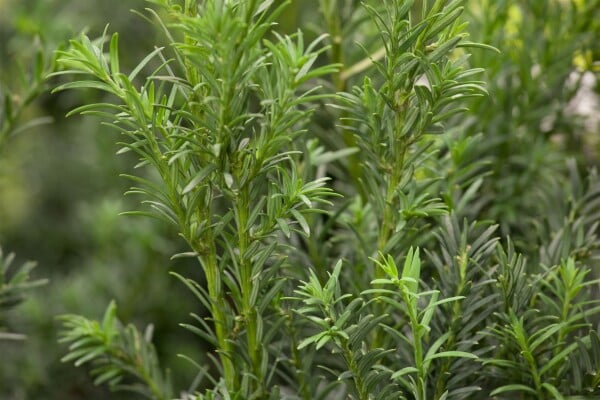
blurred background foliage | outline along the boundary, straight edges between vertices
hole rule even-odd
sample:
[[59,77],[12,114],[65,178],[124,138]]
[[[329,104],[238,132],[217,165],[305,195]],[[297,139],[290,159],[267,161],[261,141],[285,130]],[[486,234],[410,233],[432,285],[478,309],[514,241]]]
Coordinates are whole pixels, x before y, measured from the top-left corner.
[[[200,353],[195,338],[176,325],[187,319],[188,292],[166,274],[170,268],[201,281],[200,272],[183,261],[169,258],[184,248],[172,229],[153,220],[117,216],[121,212],[137,207],[137,199],[122,196],[129,183],[117,175],[135,166],[135,161],[126,155],[115,157],[117,135],[94,118],[63,117],[73,107],[94,100],[98,94],[67,91],[52,95],[46,93],[22,112],[21,122],[48,115],[53,122],[34,127],[11,139],[0,151],[0,244],[6,252],[16,252],[18,261],[37,260],[36,276],[50,279],[2,323],[10,330],[26,333],[27,339],[21,342],[0,342],[0,399],[79,399],[122,398],[93,386],[84,369],[76,369],[59,361],[64,349],[57,344],[57,314],[72,313],[99,317],[111,298],[119,301],[120,318],[142,327],[152,321],[160,358],[170,367],[178,388],[194,379],[177,353]],[[453,139],[450,158],[462,175],[445,177],[463,188],[471,173],[460,168],[478,159],[478,168],[486,169],[489,177],[474,190],[480,198],[463,216],[482,214],[501,223],[504,234],[510,234],[521,251],[539,245],[528,241],[537,228],[536,221],[541,211],[540,193],[546,194],[565,184],[559,177],[568,175],[566,158],[575,157],[581,170],[597,166],[600,148],[598,61],[600,57],[600,2],[596,0],[472,0],[466,7],[472,39],[496,46],[501,54],[475,49],[471,58],[472,65],[486,68],[485,79],[491,96],[471,102],[471,112],[457,119],[448,137]],[[141,10],[149,4],[142,0],[0,0],[0,91],[18,103],[27,91],[27,83],[16,79],[21,68],[31,70],[37,50],[43,50],[47,63],[51,62],[51,51],[84,30],[92,37],[99,36],[109,22],[111,31],[119,32],[123,69],[135,64],[156,45],[163,43],[154,28],[129,10]],[[281,18],[281,29],[290,32],[302,26],[317,36],[322,31],[317,0],[295,0]],[[362,53],[349,39],[344,43],[348,63],[356,62]],[[353,38],[368,42],[368,37],[353,33]],[[448,186],[449,198],[455,188]]]
[[[52,95],[45,93],[31,106],[24,110],[21,123],[39,116],[51,116],[53,122],[32,128],[10,139],[0,153],[0,243],[5,252],[15,252],[19,261],[32,259],[39,263],[34,275],[49,278],[49,283],[31,294],[30,298],[3,322],[7,330],[27,334],[27,340],[0,342],[0,399],[68,399],[121,398],[94,386],[85,373],[59,361],[64,349],[57,344],[57,315],[69,312],[98,316],[113,297],[120,302],[120,316],[141,326],[153,323],[155,336],[160,339],[159,353],[173,368],[175,380],[188,383],[193,377],[185,375],[185,362],[176,358],[177,352],[195,353],[191,335],[175,326],[186,319],[190,310],[177,306],[189,294],[166,274],[170,268],[196,277],[197,271],[189,270],[184,262],[170,262],[170,256],[181,250],[181,244],[170,228],[151,220],[119,216],[118,213],[134,208],[138,199],[123,196],[129,185],[119,174],[133,167],[135,160],[126,156],[116,157],[116,135],[93,118],[65,118],[66,111],[92,99],[71,93]],[[0,5],[0,81],[16,103],[27,88],[15,79],[21,69],[30,70],[38,50],[42,49],[49,59],[52,51],[85,29],[92,37],[100,36],[107,23],[122,35],[124,66],[136,64],[156,42],[155,32],[149,24],[129,11],[133,8],[144,9],[145,1],[127,1],[1,0]]]

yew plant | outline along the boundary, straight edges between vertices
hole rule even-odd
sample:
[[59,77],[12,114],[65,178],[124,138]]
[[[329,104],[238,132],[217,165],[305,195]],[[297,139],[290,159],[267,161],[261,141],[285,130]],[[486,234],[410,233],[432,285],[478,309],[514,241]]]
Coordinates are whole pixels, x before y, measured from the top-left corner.
[[596,323],[600,305],[593,295],[598,285],[589,267],[599,243],[596,233],[600,189],[595,172],[584,179],[573,161],[554,210],[569,218],[569,229],[550,230],[550,239],[536,246],[542,256],[522,255],[509,237],[499,237],[496,221],[478,220],[477,192],[491,170],[479,160],[469,159],[471,140],[459,133],[469,105],[487,96],[481,65],[472,65],[469,54],[476,50],[497,58],[496,48],[469,41],[463,12],[467,2],[459,0],[319,0],[319,20],[309,28],[286,34],[278,24],[291,1],[257,0],[155,0],[141,15],[163,32],[165,43],[152,51],[131,71],[123,71],[119,62],[119,35],[115,33],[93,40],[83,35],[57,54],[61,73],[75,78],[55,90],[96,89],[108,93],[107,102],[81,105],[70,114],[95,114],[121,134],[121,152],[132,152],[140,159],[135,171],[123,175],[134,183],[128,194],[140,196],[141,206],[127,215],[155,217],[175,226],[190,251],[173,256],[195,258],[204,276],[202,281],[172,273],[199,301],[187,305],[192,317],[180,325],[196,336],[205,356],[181,355],[199,375],[187,388],[173,387],[167,366],[161,365],[153,346],[151,325],[144,331],[120,321],[114,301],[99,322],[79,315],[64,315],[62,339],[70,347],[63,360],[89,366],[96,383],[134,392],[151,399],[512,399],[585,398],[600,395],[600,341]]

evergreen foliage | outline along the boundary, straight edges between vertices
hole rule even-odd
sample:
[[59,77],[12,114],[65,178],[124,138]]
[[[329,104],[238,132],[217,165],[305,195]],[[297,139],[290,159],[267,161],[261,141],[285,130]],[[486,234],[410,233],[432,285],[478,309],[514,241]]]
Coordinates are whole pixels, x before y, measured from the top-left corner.
[[[112,390],[128,390],[150,399],[517,399],[579,399],[600,397],[600,308],[598,271],[600,184],[596,171],[572,156],[579,147],[581,122],[566,112],[582,83],[569,77],[596,70],[599,1],[504,2],[453,0],[319,0],[319,22],[291,33],[277,25],[296,2],[267,0],[155,0],[141,15],[161,32],[164,41],[129,71],[122,67],[118,32],[94,40],[83,34],[55,54],[62,82],[54,91],[97,89],[108,94],[105,101],[85,103],[69,113],[97,116],[120,134],[120,153],[133,154],[140,162],[123,176],[134,183],[128,194],[140,197],[140,207],[122,218],[151,217],[173,226],[189,249],[172,257],[194,259],[204,279],[171,273],[198,301],[189,305],[190,319],[181,323],[205,350],[202,356],[181,354],[197,377],[185,388],[175,387],[152,342],[152,324],[144,332],[119,320],[115,303],[110,303],[101,322],[73,314],[62,316],[61,342],[69,344],[63,361],[90,366],[96,384],[107,384]],[[552,41],[547,37],[572,30],[576,34]],[[20,283],[27,274],[28,266],[9,283]],[[532,52],[525,51],[525,43],[540,43]],[[552,77],[539,83],[537,75]]]

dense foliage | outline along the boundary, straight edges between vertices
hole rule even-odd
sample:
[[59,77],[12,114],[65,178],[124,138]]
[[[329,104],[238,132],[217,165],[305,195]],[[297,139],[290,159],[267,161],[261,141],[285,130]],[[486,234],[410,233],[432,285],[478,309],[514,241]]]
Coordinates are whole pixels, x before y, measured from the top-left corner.
[[[131,32],[82,34],[49,56],[43,49],[21,88],[3,84],[3,117],[0,121],[0,168],[16,169],[4,148],[30,142],[32,136],[14,134],[46,121],[20,115],[50,82],[56,88],[46,102],[63,100],[71,118],[117,130],[121,165],[94,149],[111,147],[104,142],[79,145],[77,152],[98,154],[98,173],[120,169],[132,184],[126,200],[100,194],[104,186],[90,184],[89,202],[72,211],[94,240],[72,243],[75,252],[95,251],[74,279],[62,273],[37,272],[56,281],[29,280],[32,262],[13,275],[6,268],[14,256],[1,259],[0,306],[14,306],[24,293],[34,300],[0,318],[11,328],[29,313],[52,317],[59,313],[61,348],[51,341],[36,342],[52,349],[43,363],[53,366],[48,375],[32,372],[7,394],[16,400],[52,391],[53,398],[87,398],[107,396],[90,388],[84,377],[66,390],[58,383],[68,367],[56,365],[57,353],[68,347],[62,361],[85,367],[94,382],[128,398],[179,399],[579,399],[600,397],[600,306],[598,272],[600,181],[595,171],[598,100],[600,1],[324,0],[311,2],[260,0],[153,0],[150,8],[136,12],[153,30],[145,55],[122,57],[132,45]],[[63,300],[58,310],[35,298],[37,290]],[[1,391],[14,371],[7,362],[0,371]],[[176,269],[169,276],[163,267],[171,255]],[[41,316],[37,329],[57,327]],[[49,246],[29,236],[31,248]],[[12,330],[0,339],[22,339]],[[101,320],[91,319],[107,304]],[[27,353],[28,340],[17,351]]]

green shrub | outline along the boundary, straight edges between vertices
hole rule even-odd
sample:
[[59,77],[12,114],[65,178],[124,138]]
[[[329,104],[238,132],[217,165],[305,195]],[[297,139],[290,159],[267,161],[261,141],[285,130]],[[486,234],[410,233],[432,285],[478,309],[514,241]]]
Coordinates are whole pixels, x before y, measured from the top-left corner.
[[[586,160],[572,158],[581,148],[577,119],[564,113],[579,88],[569,83],[574,58],[594,59],[598,2],[549,2],[383,1],[322,0],[306,14],[319,23],[286,35],[276,21],[286,21],[286,2],[250,0],[156,1],[146,14],[166,40],[130,71],[122,72],[118,33],[92,41],[83,35],[57,54],[63,74],[80,77],[56,89],[98,89],[111,95],[107,101],[86,103],[72,112],[101,116],[122,134],[121,150],[139,158],[130,194],[141,196],[143,207],[127,214],[156,217],[175,227],[189,249],[175,256],[195,259],[203,279],[172,273],[196,297],[197,303],[180,302],[193,313],[182,326],[197,336],[204,355],[182,354],[197,376],[185,389],[175,386],[153,347],[151,326],[143,332],[119,320],[115,303],[109,305],[101,322],[78,315],[64,315],[62,340],[70,345],[65,361],[91,365],[95,381],[157,399],[304,399],[335,398],[384,399],[593,398],[600,395],[600,356],[598,284],[593,269],[598,253],[599,180],[594,170],[583,173]],[[583,67],[593,71],[593,61]]]

